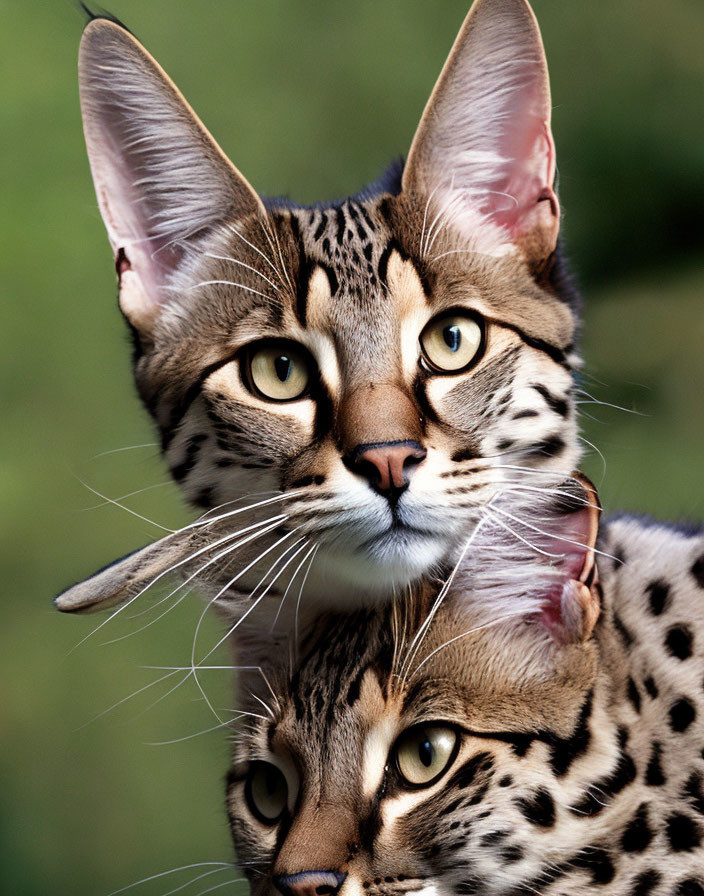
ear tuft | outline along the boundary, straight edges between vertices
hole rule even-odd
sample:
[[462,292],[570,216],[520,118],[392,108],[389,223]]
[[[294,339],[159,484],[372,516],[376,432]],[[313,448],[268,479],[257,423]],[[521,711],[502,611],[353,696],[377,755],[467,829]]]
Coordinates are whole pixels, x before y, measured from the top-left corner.
[[87,17],[85,24],[87,26],[91,22],[97,19],[104,19],[118,25],[127,32],[132,33],[130,29],[119,19],[116,16],[104,9],[95,7],[100,10],[95,12],[82,0],[78,0],[78,5],[83,11]]

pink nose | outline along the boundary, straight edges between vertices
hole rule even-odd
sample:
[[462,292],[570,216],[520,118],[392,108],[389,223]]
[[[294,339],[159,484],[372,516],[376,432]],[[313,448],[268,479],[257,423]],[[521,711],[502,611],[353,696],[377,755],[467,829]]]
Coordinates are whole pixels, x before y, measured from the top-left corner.
[[417,441],[406,440],[358,445],[351,453],[349,466],[354,472],[367,478],[374,489],[388,497],[400,495],[408,486],[412,470],[423,461],[427,453]]

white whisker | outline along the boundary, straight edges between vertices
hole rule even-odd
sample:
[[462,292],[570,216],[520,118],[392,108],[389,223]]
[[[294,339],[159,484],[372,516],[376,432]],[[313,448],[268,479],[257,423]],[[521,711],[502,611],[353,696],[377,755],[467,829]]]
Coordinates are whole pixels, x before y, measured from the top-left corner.
[[476,626],[466,631],[447,640],[436,648],[416,666],[410,678],[414,677],[425,664],[444,648],[459,640],[472,634],[511,619],[524,617],[527,611],[524,609],[513,613],[508,613]]
[[111,892],[108,896],[115,896],[135,887],[148,882],[176,873],[200,867],[213,866],[218,866],[222,868],[236,868],[235,864],[231,862],[200,862],[174,868],[167,871],[152,875],[141,880],[119,889]]
[[206,280],[188,287],[189,290],[193,290],[212,285],[226,285],[241,289],[248,292],[255,294],[272,302],[274,301],[274,297],[271,296],[253,288],[237,282],[226,280],[214,279],[212,280]]
[[265,253],[264,253],[257,247],[245,238],[236,228],[231,225],[226,225],[229,231],[233,233],[262,258],[269,266],[276,275],[280,278],[280,273],[272,262]]
[[161,525],[150,519],[123,505],[117,500],[110,498],[88,484],[78,476],[74,474],[80,483],[95,495],[101,498],[105,503],[113,505],[121,509],[143,521],[160,529],[168,533],[172,534],[176,531]]
[[296,605],[294,624],[295,640],[295,644],[298,645],[299,641],[299,611],[305,585],[316,555],[319,546],[316,544],[313,549],[310,561],[302,580]]
[[285,590],[278,608],[270,630],[273,631],[279,618],[280,614],[289,591],[298,573],[310,554],[313,552],[315,545],[303,558],[294,572]]
[[145,448],[159,448],[158,443],[144,443],[139,445],[126,446],[101,452],[93,456],[90,460],[95,460],[102,457],[122,452]]
[[230,262],[245,268],[256,274],[267,282],[275,291],[279,292],[279,289],[273,281],[272,281],[256,268],[230,256],[224,256],[206,252],[205,255],[210,258]]

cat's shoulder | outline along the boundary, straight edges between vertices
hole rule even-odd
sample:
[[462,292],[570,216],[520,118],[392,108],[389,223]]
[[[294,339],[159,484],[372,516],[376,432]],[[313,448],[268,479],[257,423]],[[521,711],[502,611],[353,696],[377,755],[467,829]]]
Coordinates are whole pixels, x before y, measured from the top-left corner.
[[682,640],[681,632],[702,633],[693,640],[704,641],[704,524],[663,522],[647,517],[623,514],[606,520],[602,527],[598,545],[601,552],[598,563],[606,601],[612,608],[625,639],[671,642]]

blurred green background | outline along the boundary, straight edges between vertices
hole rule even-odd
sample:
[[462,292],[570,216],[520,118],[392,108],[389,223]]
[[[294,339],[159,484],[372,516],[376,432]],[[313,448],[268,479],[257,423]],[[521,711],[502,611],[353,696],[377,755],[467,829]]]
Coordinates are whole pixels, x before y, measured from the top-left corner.
[[[0,477],[3,601],[0,684],[0,863],[4,893],[102,895],[180,865],[232,859],[221,799],[229,745],[222,729],[167,746],[148,744],[182,738],[217,724],[190,683],[160,701],[175,677],[94,718],[162,673],[141,667],[188,662],[192,632],[201,607],[195,599],[145,632],[106,647],[105,642],[138,629],[140,619],[106,627],[77,647],[102,618],[63,618],[53,611],[49,599],[63,587],[160,533],[155,527],[103,501],[81,483],[112,497],[149,487],[125,503],[167,527],[188,520],[159,460],[152,431],[131,387],[128,339],[117,308],[111,257],[95,202],[82,140],[74,68],[83,16],[67,0],[2,2],[2,165],[0,382],[3,390]],[[699,0],[620,0],[609,4],[536,0],[552,73],[564,232],[587,299],[585,391],[626,411],[584,403],[584,435],[604,456],[589,451],[585,465],[610,510],[620,507],[672,518],[703,518],[704,370],[704,4]],[[208,0],[115,0],[113,11],[135,31],[174,78],[221,144],[258,190],[306,201],[345,195],[375,176],[392,156],[406,150],[429,92],[466,11],[467,0],[385,2],[272,2]],[[164,894],[216,866],[204,866],[134,887],[132,894]],[[238,876],[226,868],[180,891],[191,894],[222,884]],[[216,708],[229,705],[225,676],[203,681]]]

